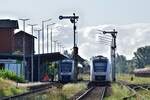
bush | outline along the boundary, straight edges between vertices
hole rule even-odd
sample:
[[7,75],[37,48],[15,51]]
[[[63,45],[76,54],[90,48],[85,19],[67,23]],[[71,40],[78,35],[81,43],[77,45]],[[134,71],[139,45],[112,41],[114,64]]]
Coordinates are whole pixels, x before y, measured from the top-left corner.
[[5,78],[3,79],[8,79],[18,82],[22,83],[26,81],[24,79],[23,76],[17,76],[16,73],[13,72],[9,70],[2,70],[4,69],[0,70],[0,77]]

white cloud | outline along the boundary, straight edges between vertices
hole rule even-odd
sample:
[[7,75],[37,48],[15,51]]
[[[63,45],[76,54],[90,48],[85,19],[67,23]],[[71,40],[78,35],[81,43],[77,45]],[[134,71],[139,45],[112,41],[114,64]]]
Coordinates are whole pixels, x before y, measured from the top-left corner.
[[[78,41],[79,53],[83,58],[87,58],[88,59],[92,57],[93,56],[99,55],[103,55],[109,57],[110,59],[110,46],[104,44],[102,39],[101,42],[98,42],[98,34],[100,33],[97,29],[109,31],[113,29],[117,29],[115,30],[118,31],[117,38],[117,53],[125,55],[128,58],[126,59],[131,59],[133,56],[133,52],[139,47],[147,45],[150,45],[150,39],[149,41],[150,35],[150,24],[148,23],[139,23],[137,24],[119,25],[106,25],[90,26],[82,28],[77,30],[78,34]],[[69,26],[65,25],[60,27],[56,29],[56,26],[60,26],[58,25],[56,25],[54,29],[53,31],[54,37],[54,39],[56,39],[62,42],[65,47],[69,50],[71,50],[73,46],[73,33],[72,26]]]
[[125,54],[123,55],[127,56],[128,59],[131,59],[133,56],[133,52],[135,52],[137,48],[142,46],[149,45],[150,45],[150,41],[149,40],[150,36],[149,32],[150,34],[150,28],[149,30],[150,24],[146,23],[145,24],[143,23],[137,23],[139,24],[134,24],[124,25],[118,26],[116,27],[118,32],[117,41],[117,52],[121,54]]

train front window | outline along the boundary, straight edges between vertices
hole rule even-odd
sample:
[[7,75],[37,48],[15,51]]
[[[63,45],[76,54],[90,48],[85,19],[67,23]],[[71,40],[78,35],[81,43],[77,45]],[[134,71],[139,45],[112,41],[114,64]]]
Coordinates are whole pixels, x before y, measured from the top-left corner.
[[94,72],[105,72],[107,68],[107,62],[94,62]]
[[72,63],[62,63],[61,66],[61,72],[66,72],[64,73],[68,72],[71,72],[72,70]]

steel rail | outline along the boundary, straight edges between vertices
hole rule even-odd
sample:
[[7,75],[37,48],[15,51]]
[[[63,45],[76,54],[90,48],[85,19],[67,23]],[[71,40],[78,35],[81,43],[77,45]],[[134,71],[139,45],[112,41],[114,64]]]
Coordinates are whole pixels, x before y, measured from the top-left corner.
[[[90,88],[86,91],[80,96],[75,100],[85,100],[87,99],[85,98],[90,98],[90,93],[91,95],[93,91],[97,91],[98,88],[99,92],[98,90],[99,94],[98,92],[99,96],[101,97],[96,100],[102,100],[103,100],[105,93],[106,87],[92,87]],[[91,99],[95,100],[94,98]],[[88,97],[88,96],[89,96],[89,97]]]

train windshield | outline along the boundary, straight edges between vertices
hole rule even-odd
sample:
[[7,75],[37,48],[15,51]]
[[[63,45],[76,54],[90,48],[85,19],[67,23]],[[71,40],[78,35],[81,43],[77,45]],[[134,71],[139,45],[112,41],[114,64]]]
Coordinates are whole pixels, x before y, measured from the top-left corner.
[[71,72],[72,70],[72,63],[68,62],[66,63],[62,63],[61,66],[61,72],[66,72],[64,73],[68,72]]
[[107,61],[102,61],[104,62],[99,61],[95,61],[94,64],[94,72],[105,72],[107,68]]

